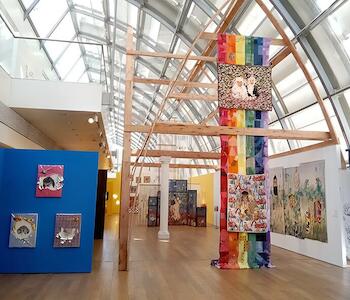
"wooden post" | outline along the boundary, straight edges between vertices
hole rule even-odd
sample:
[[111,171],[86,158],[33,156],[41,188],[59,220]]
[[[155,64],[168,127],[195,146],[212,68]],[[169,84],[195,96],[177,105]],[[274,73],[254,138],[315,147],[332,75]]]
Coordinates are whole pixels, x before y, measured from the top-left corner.
[[[130,192],[130,173],[131,159],[130,161],[131,153],[131,132],[124,131],[123,140],[123,151],[121,177],[121,197],[119,227],[119,271],[126,271],[128,264],[128,248],[129,226],[129,214]],[[134,55],[126,55],[126,72],[125,91],[124,114],[124,129],[127,125],[131,125],[132,117],[133,80],[134,74]],[[133,32],[132,27],[129,26],[127,30],[127,35],[126,50],[133,50]]]

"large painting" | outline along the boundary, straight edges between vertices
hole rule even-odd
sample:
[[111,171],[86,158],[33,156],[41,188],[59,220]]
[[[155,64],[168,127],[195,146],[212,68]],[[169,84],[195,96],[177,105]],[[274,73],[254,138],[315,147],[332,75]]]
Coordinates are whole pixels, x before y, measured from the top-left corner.
[[36,188],[36,197],[62,197],[63,180],[64,180],[63,174],[64,170],[64,165],[38,165],[37,183]]
[[254,175],[250,175],[228,174],[228,187],[227,230],[231,232],[246,232],[257,233],[266,232],[268,228],[267,221],[267,206],[266,208],[267,201],[265,185],[265,174]]
[[187,193],[179,192],[173,193],[175,192],[170,192],[169,195],[169,216],[168,221],[169,225],[186,225],[187,223],[187,213],[188,195]]
[[271,79],[271,67],[261,66],[251,66],[227,64],[218,64],[218,91],[219,107],[226,108],[267,111],[272,110]]
[[148,222],[148,218],[147,218],[149,206],[149,199],[151,196],[153,200],[154,198],[152,197],[157,197],[160,189],[160,185],[158,184],[140,184],[139,186],[139,190],[137,207],[139,212],[134,218],[136,224],[139,225],[146,225]]
[[270,209],[271,215],[270,224],[270,228],[272,232],[284,234],[285,233],[284,210],[283,204],[284,192],[283,188],[284,188],[283,182],[284,176],[284,170],[281,166],[280,168],[269,169],[270,189],[270,198],[271,200],[270,205],[271,205]]
[[67,248],[80,247],[81,225],[81,214],[56,214],[55,228],[54,247],[57,248]]
[[9,242],[9,248],[36,248],[37,226],[38,218],[38,214],[34,213],[24,213],[22,214],[11,214],[11,220]]
[[196,226],[196,218],[197,200],[197,190],[188,190],[188,205],[187,209],[188,215],[187,224],[191,226]]
[[318,240],[322,242],[327,242],[327,227],[326,212],[325,189],[325,161],[316,161],[308,163],[301,164],[299,168],[300,176],[300,187],[301,209],[301,213],[303,228],[303,237],[311,239]]
[[187,192],[187,180],[178,180],[170,179],[169,182],[169,192]]
[[301,215],[300,194],[300,175],[298,167],[294,167],[290,168],[286,168],[284,172],[284,214],[285,230],[285,234],[294,236],[299,238],[303,238],[302,221]]

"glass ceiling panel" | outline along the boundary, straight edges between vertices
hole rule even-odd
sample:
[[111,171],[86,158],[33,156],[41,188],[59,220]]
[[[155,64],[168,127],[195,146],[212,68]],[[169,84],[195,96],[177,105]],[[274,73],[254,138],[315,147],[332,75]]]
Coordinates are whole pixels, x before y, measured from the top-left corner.
[[[103,12],[103,1],[101,0],[74,0],[74,2],[72,3],[89,8],[95,11],[97,11],[101,13]],[[112,2],[114,2],[114,0],[109,1]]]
[[56,1],[48,0],[40,0],[34,8],[30,14],[30,16],[35,25],[38,32],[42,37],[46,37],[47,35],[68,8],[66,0],[54,0]]

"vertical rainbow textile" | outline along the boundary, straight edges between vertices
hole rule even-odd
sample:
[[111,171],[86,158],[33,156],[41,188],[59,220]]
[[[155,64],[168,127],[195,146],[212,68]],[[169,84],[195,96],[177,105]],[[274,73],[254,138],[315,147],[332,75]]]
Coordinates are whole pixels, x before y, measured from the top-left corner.
[[[258,268],[263,266],[270,267],[270,243],[269,220],[267,220],[268,230],[266,233],[227,232],[228,181],[227,174],[232,173],[244,175],[264,174],[267,179],[267,162],[268,156],[267,147],[268,141],[267,137],[249,136],[221,135],[221,196],[220,219],[220,237],[219,252],[220,256],[218,260],[213,260],[211,264],[219,268],[230,269],[237,269]],[[269,48],[271,41],[270,39],[257,37],[246,37],[237,35],[221,34],[218,34],[218,64],[225,64],[252,65],[258,65],[269,66]],[[238,110],[219,107],[220,125],[241,128],[267,128],[268,122],[268,112],[257,111],[253,110]]]

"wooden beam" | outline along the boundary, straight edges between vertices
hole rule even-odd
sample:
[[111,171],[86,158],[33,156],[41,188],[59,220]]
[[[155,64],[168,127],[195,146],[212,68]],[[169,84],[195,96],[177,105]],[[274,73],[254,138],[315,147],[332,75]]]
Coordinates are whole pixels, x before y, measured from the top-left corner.
[[286,58],[291,52],[289,47],[285,47],[279,51],[271,60],[270,62],[272,67],[276,66],[278,64]]
[[[160,58],[166,58],[181,59],[181,60],[186,58],[186,55],[170,53],[166,52],[150,52],[142,51],[132,50],[127,52],[127,54],[137,56],[155,57]],[[213,56],[188,56],[187,60],[197,60],[211,62],[216,62],[217,58]]]
[[[181,151],[167,150],[147,150],[147,151],[146,155],[140,155],[142,156],[151,157],[155,157],[168,156],[173,158],[177,158],[198,159],[220,159],[221,155],[220,153],[210,152]],[[132,151],[131,156],[135,156],[139,155],[141,150],[139,149],[140,150],[136,150]],[[141,154],[145,154],[145,149]]]
[[[201,39],[203,39],[215,41],[217,40],[217,33],[205,32],[204,31],[201,35]],[[279,39],[273,38],[272,37],[271,42],[272,45],[283,46],[285,45],[285,43],[283,39]]]
[[269,156],[270,159],[274,159],[287,156],[294,154],[301,153],[317,149],[325,147],[332,145],[336,145],[337,143],[337,141],[333,140],[327,140],[329,141],[325,141],[311,145],[295,149],[285,152],[274,154]]
[[173,94],[169,94],[168,98],[178,99],[185,100],[194,100],[211,101],[216,101],[218,100],[218,96],[216,95],[210,95],[196,94],[178,93],[171,93]]
[[[308,131],[287,130],[277,129],[253,128],[242,128],[223,126],[209,126],[188,124],[168,123],[156,123],[154,127],[153,133],[164,134],[192,135],[205,136],[235,135],[260,136],[266,136],[273,139],[307,140],[317,140],[322,141],[330,139],[330,132]],[[125,125],[125,132],[137,132],[148,133],[151,126],[141,125]]]
[[[130,194],[130,175],[131,153],[131,132],[124,131],[123,142],[123,150],[121,176],[121,198],[119,224],[119,263],[118,267],[120,271],[126,271],[128,266],[128,251],[129,229],[129,216]],[[132,107],[133,87],[134,57],[131,55],[126,55],[126,73],[125,87],[124,120],[124,126],[131,123],[132,119]],[[130,51],[133,47],[133,28],[128,25],[126,47]]]
[[320,107],[326,122],[332,139],[337,141],[337,137],[333,125],[326,109],[322,98],[319,93],[313,78],[309,72],[307,68],[303,62],[301,57],[298,52],[294,46],[293,42],[290,40],[282,27],[274,16],[264,3],[263,0],[256,0],[257,3],[264,12],[273,25],[281,36],[285,44],[290,50],[294,57],[298,65],[303,72],[306,79],[313,92]]
[[[209,88],[216,89],[217,91],[218,85],[219,84],[215,83],[196,82],[192,82],[179,80],[175,82],[175,86],[182,86],[192,88]],[[165,85],[169,85],[171,81],[172,80],[164,79],[151,79],[138,77],[134,77],[134,83],[150,84]]]
[[219,108],[216,109],[210,113],[207,117],[200,122],[200,124],[205,125],[219,113]]
[[[169,164],[170,169],[171,168],[190,169],[214,169],[216,170],[220,168],[218,165],[205,165],[195,164],[197,165],[191,164]],[[159,168],[161,167],[161,163],[131,163],[132,166],[141,167],[141,166],[146,167],[155,168]]]

